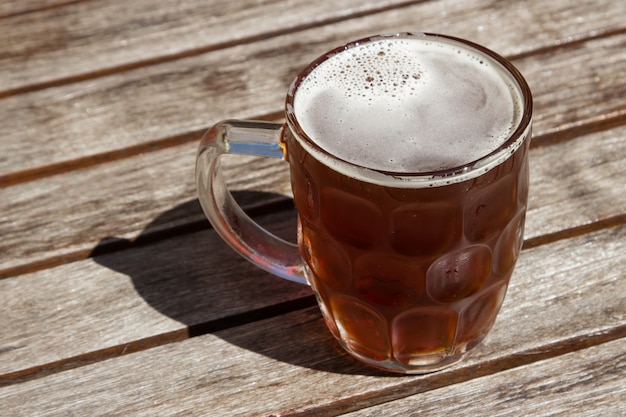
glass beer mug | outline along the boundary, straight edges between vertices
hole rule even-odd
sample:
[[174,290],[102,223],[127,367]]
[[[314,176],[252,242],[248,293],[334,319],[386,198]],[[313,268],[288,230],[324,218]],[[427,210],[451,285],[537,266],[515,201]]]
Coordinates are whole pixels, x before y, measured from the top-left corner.
[[[286,124],[250,121],[223,121],[212,127],[203,138],[197,154],[196,177],[200,201],[207,216],[223,239],[248,260],[277,276],[311,285],[330,332],[351,355],[371,366],[398,373],[422,373],[438,370],[458,361],[484,338],[495,321],[522,245],[528,193],[528,154],[533,99],[525,79],[508,61],[488,49],[465,40],[442,35],[400,33],[363,39],[335,49],[314,61],[297,76],[286,95]],[[298,216],[298,245],[286,242],[266,231],[245,215],[228,192],[220,173],[219,156],[229,153],[252,154],[283,158],[289,163],[293,194]]]

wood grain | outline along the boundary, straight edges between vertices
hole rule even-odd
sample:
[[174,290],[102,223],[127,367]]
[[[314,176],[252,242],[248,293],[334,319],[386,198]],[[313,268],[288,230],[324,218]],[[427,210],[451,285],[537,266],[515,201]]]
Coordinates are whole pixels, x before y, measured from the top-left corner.
[[533,149],[530,154],[531,186],[525,233],[525,238],[530,239],[564,230],[586,225],[626,213],[626,171],[626,125],[612,130],[579,137],[558,145]]
[[[297,413],[319,416],[340,414],[476,378],[613,340],[626,337],[626,305],[623,296],[626,284],[621,266],[626,260],[626,230],[623,226],[531,249],[523,252],[496,325],[483,345],[460,364],[446,371],[418,377],[399,377],[384,375],[356,363],[340,352],[325,328],[316,307],[115,358],[0,389],[0,396],[7,407],[19,414],[35,414],[43,411],[60,414],[122,414],[126,415],[184,413],[194,414],[209,409],[217,415],[286,415]],[[89,318],[77,308],[66,310],[65,340],[54,346],[58,355],[68,357],[61,349],[72,349],[75,344],[105,343],[109,339],[137,339],[131,332],[148,325],[146,318],[155,314],[150,307],[130,309],[122,318],[117,318],[118,305],[137,302],[137,295],[118,291],[114,304],[90,289],[80,304],[100,306],[91,308],[103,319],[123,324],[112,334],[103,334],[96,325],[87,332],[74,332],[74,323],[87,322]],[[19,366],[14,357],[33,365],[52,356],[53,346],[44,346],[46,338],[38,337],[37,330],[11,325],[24,348],[4,352],[4,362]],[[66,290],[47,287],[49,297],[60,303],[71,298]],[[51,334],[62,323],[50,320],[44,331]],[[68,265],[52,275],[68,279]],[[18,316],[26,323],[34,323],[24,312]],[[25,297],[25,305],[37,305]],[[272,288],[279,283],[267,281]]]
[[[97,245],[113,244],[122,240],[133,241],[139,237],[166,231],[184,224],[207,229],[208,223],[197,202],[194,174],[196,143],[180,147],[144,154],[137,157],[24,184],[18,186],[0,189],[0,198],[6,198],[6,211],[2,213],[0,225],[4,238],[0,245],[0,259],[4,269],[34,263],[44,267],[87,257]],[[240,203],[247,209],[285,199],[283,194],[290,195],[287,164],[282,161],[249,157],[224,157],[223,162],[224,174],[234,179],[229,182],[233,191],[254,190],[258,193],[237,193]],[[46,259],[51,259],[52,263],[46,264]]]
[[28,13],[38,12],[53,8],[66,6],[72,4],[88,0],[3,0],[0,4],[0,18],[12,17]]
[[[0,294],[4,295],[0,313],[3,326],[0,348],[0,374],[11,373],[35,364],[43,365],[82,355],[81,361],[99,360],[109,354],[108,348],[149,339],[158,344],[170,341],[174,332],[178,332],[177,338],[188,337],[187,330],[208,323],[215,323],[222,319],[250,312],[250,322],[263,308],[313,295],[308,286],[296,284],[271,276],[241,258],[225,245],[213,230],[204,230],[149,245],[135,245],[119,252],[44,270],[38,273],[0,280]],[[282,211],[259,219],[264,226],[285,238],[295,240],[295,211]]]
[[[390,0],[382,2],[345,1],[328,4],[323,2],[291,1],[288,8],[283,2],[274,0],[254,1],[212,1],[210,6],[201,0],[187,1],[183,5],[164,2],[156,4],[145,0],[128,3],[102,0],[95,2],[81,2],[50,10],[45,6],[41,12],[26,16],[15,16],[0,22],[0,29],[6,39],[0,51],[0,78],[4,81],[0,94],[10,94],[78,80],[180,58],[283,34],[376,13],[390,9],[400,9],[422,1]],[[497,5],[485,1],[477,2],[472,13],[462,2],[449,0],[425,6],[409,7],[406,13],[410,14],[437,9],[448,16],[455,13],[490,15],[491,20],[502,12],[525,19],[540,19],[535,36],[536,41],[568,40],[568,36],[596,29],[595,24],[581,17],[587,14],[590,6],[598,7],[598,3],[580,2],[564,7],[559,3],[534,13],[512,1],[501,2]],[[616,19],[623,7],[612,2],[602,2],[606,12],[603,32],[623,28],[623,23]],[[545,18],[544,12],[550,13],[555,22],[575,18],[576,32],[555,39],[550,37],[559,32],[550,21]],[[422,14],[422,23],[440,18],[432,13]],[[411,30],[424,30],[411,24]],[[27,10],[32,10],[36,3],[29,7],[23,6]],[[37,20],[39,24],[31,25],[32,20]],[[3,7],[16,9],[17,5]],[[484,24],[477,30],[485,30]]]
[[[609,1],[409,0],[318,2],[273,0],[121,2],[113,0],[8,0],[0,2],[0,237],[0,402],[3,415],[255,415],[267,416],[406,415],[625,415],[626,281],[626,73],[626,3]],[[196,200],[193,170],[196,144],[202,131],[219,119],[235,117],[280,120],[284,94],[291,79],[307,63],[330,48],[361,36],[401,30],[442,32],[475,40],[511,58],[527,77],[535,97],[535,126],[531,154],[531,188],[525,246],[494,329],[485,342],[461,363],[442,372],[421,376],[394,377],[361,365],[342,352],[326,328],[309,288],[277,279],[251,265],[228,248],[209,226]],[[224,168],[238,200],[263,225],[293,241],[295,214],[290,198],[287,165],[281,161],[237,156],[224,159]]]
[[[6,203],[6,210],[0,218],[0,229],[3,239],[0,243],[0,276],[11,276],[88,257],[97,244],[132,241],[141,236],[157,235],[181,227],[208,227],[199,205],[189,203],[196,198],[193,169],[196,145],[191,143],[185,145],[22,184],[17,186],[0,189],[0,199]],[[589,224],[626,213],[626,202],[619,196],[625,192],[626,126],[616,129],[575,138],[570,141],[531,150],[531,189],[525,237],[532,238]],[[223,165],[232,190],[236,191],[244,207],[251,209],[279,201],[291,195],[287,164],[281,161],[229,155]],[[115,190],[104,196],[102,190]]]
[[[1,259],[5,276],[28,271],[25,266],[40,268],[85,258],[97,243],[106,238],[133,239],[159,214],[194,197],[193,172],[193,156],[196,144],[187,144],[151,154],[143,154],[129,159],[90,168],[17,186],[5,188],[0,191],[7,208],[0,224],[4,238]],[[555,53],[538,66],[530,56],[518,62],[520,66],[528,65],[527,76],[535,88],[538,119],[535,130],[539,136],[543,129],[555,129],[550,123],[563,123],[558,114],[573,114],[577,119],[594,116],[588,113],[610,111],[622,102],[608,82],[619,82],[623,74],[619,60],[619,47],[624,37],[595,41]],[[606,166],[597,167],[595,175],[586,169],[591,149],[576,145],[582,159],[555,158],[543,168],[559,166],[562,172],[574,172],[571,167],[578,167],[579,171],[605,179],[599,190],[584,186],[582,174],[578,173],[569,179],[578,183],[563,185],[569,195],[556,194],[562,201],[556,205],[545,204],[542,210],[548,210],[548,217],[538,216],[533,226],[527,229],[529,238],[559,230],[555,224],[563,228],[578,226],[624,213],[619,194],[624,182],[611,183],[610,174],[623,179],[623,130],[618,129],[617,134],[607,133],[610,137],[599,147],[602,153],[594,158],[608,161]],[[235,164],[249,172],[241,181],[259,174],[264,174],[244,188],[251,189],[257,187],[281,194],[289,194],[284,168],[267,161],[249,165],[245,159]],[[613,66],[584,67],[582,76],[571,70],[572,62],[588,52],[618,56]],[[542,192],[536,196],[550,201],[553,191],[541,184],[554,184],[554,171],[535,180]],[[203,217],[198,211],[175,221],[197,222]],[[597,214],[592,211],[597,203],[592,197],[604,192],[599,206],[604,212]],[[101,189],[114,190],[114,198],[101,196]],[[560,206],[567,206],[573,217],[560,215]],[[572,192],[586,194],[588,198],[571,200]],[[73,129],[83,122],[67,119],[67,126]],[[142,124],[129,121],[119,125],[119,129]],[[31,126],[32,132],[40,132],[44,124]],[[53,220],[60,212],[66,220],[62,223]],[[233,169],[232,176],[239,179],[241,170]],[[17,161],[20,156],[13,153],[7,160]],[[67,147],[61,146],[58,151],[67,156]],[[82,141],[102,142],[85,136]],[[575,155],[565,148],[562,155]],[[599,77],[599,71],[605,71],[605,80]],[[532,200],[529,221],[533,220]],[[568,76],[553,77],[557,72]],[[67,183],[74,184],[70,189],[65,188]],[[595,104],[585,105],[586,99]],[[103,127],[110,122],[101,120]],[[177,111],[172,107],[172,117]],[[21,145],[21,152],[28,148]],[[31,231],[26,237],[24,230]]]
[[[555,2],[540,2],[529,13],[527,5],[516,2],[489,2],[468,10],[461,1],[431,2],[354,19],[345,25],[328,25],[291,34],[135,70],[47,89],[0,100],[0,111],[5,117],[0,129],[0,136],[5,137],[5,156],[0,156],[0,183],[9,184],[32,176],[30,170],[151,142],[180,137],[187,141],[189,132],[197,132],[220,119],[237,117],[246,118],[274,114],[281,109],[285,92],[291,80],[302,67],[320,54],[348,40],[379,32],[389,32],[391,28],[414,28],[416,15],[424,24],[419,29],[443,32],[473,39],[508,56],[565,44],[576,34],[594,33],[610,24],[613,17],[623,25],[618,9],[606,16],[589,12],[598,6],[592,2],[577,3],[577,7],[550,6]],[[538,94],[551,91],[557,98],[546,100],[546,108],[539,101],[537,109],[537,131],[553,129],[583,117],[595,117],[623,107],[623,49],[624,35],[574,44],[575,50],[546,51],[545,68],[532,63],[537,59],[528,57],[518,62]],[[571,65],[585,53],[593,54],[585,66]],[[512,29],[502,33],[503,24]],[[588,15],[580,25],[580,15]],[[568,108],[574,102],[577,110]],[[555,71],[563,76],[553,77]]]
[[[568,354],[548,361],[542,361],[508,371],[420,394],[389,404],[384,404],[343,415],[347,417],[366,417],[381,416],[392,417],[465,415],[482,416],[517,416],[521,415],[544,416],[618,416],[626,414],[626,386],[623,382],[626,377],[626,339],[622,339]],[[503,395],[503,393],[514,393],[514,395]]]
[[[179,4],[147,1],[121,2],[104,0],[95,2],[83,2],[26,16],[17,16],[0,22],[0,27],[7,39],[0,57],[0,77],[5,83],[0,91],[0,97],[123,71],[208,52],[296,31],[403,6],[417,1],[389,0],[382,2],[367,2],[351,0],[329,4],[299,0],[291,1],[287,8],[284,2],[276,0],[250,1],[215,0],[208,4],[202,0],[189,1]],[[27,24],[35,19],[42,22],[35,26]],[[52,65],[63,61],[63,66]]]

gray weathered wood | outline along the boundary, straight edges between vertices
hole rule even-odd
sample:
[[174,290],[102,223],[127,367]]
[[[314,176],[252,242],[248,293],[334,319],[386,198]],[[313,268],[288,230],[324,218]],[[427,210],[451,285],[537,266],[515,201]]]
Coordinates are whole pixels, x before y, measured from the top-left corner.
[[579,137],[557,145],[534,148],[530,154],[530,180],[531,184],[525,234],[527,239],[589,224],[598,221],[626,214],[626,136],[626,125],[610,130]]
[[[0,189],[0,200],[5,202],[6,211],[0,216],[0,264],[5,276],[20,273],[13,268],[28,268],[28,265],[48,262],[53,265],[68,261],[85,258],[96,245],[105,238],[134,239],[141,234],[152,233],[182,224],[201,221],[205,218],[198,206],[188,203],[196,198],[194,175],[195,143],[168,149],[6,188]],[[525,236],[530,238],[591,223],[626,213],[626,201],[619,196],[624,194],[626,154],[626,126],[584,136],[546,147],[531,149],[531,188]],[[287,163],[277,160],[230,156],[224,158],[224,169],[231,182],[231,189],[238,191],[257,190],[266,194],[238,194],[247,208],[290,195]]]
[[[126,2],[101,0],[83,2],[49,10],[45,9],[33,15],[17,16],[0,21],[0,30],[7,41],[2,43],[0,57],[0,95],[55,81],[97,76],[105,73],[201,53],[239,43],[250,42],[279,34],[348,18],[356,14],[368,14],[406,4],[404,0],[368,1],[346,0],[332,4],[302,0],[291,1],[287,6],[283,1],[269,0],[258,1],[242,0],[214,0],[209,3],[201,0],[187,1],[183,3],[142,1]],[[37,25],[28,24],[34,19],[41,22]]]
[[[439,31],[473,39],[508,56],[551,47],[579,35],[578,23],[585,10],[576,8],[574,13],[560,5],[550,8],[555,2],[542,2],[533,9],[541,15],[529,14],[526,3],[488,2],[489,7],[498,6],[488,13],[479,8],[468,10],[463,3],[425,2],[414,6],[351,20],[343,25],[330,25],[135,70],[47,89],[0,100],[0,111],[4,116],[0,129],[6,156],[0,156],[0,176],[168,138],[186,137],[221,119],[236,117],[247,118],[280,112],[288,84],[302,67],[320,54],[346,41],[369,34],[402,28]],[[624,35],[589,41],[566,51],[551,51],[540,59],[530,58],[515,61],[524,71],[538,94],[553,93],[543,101],[538,100],[536,128],[538,132],[623,109],[624,83]],[[583,29],[587,34],[603,29],[613,17],[623,23],[618,12],[605,16],[588,12]],[[597,4],[584,2],[588,11],[597,8]],[[584,54],[587,66],[576,64]],[[420,16],[421,26],[415,28],[415,16]]]
[[[0,374],[85,354],[118,345],[174,332],[183,332],[188,327],[311,295],[309,287],[285,281],[265,273],[242,259],[223,243],[213,230],[207,230],[166,240],[157,244],[142,246],[14,278],[0,280],[2,336],[0,346]],[[293,239],[295,228],[295,212],[283,211],[261,219],[264,225],[284,237]]]
[[[3,238],[0,244],[0,260],[4,268],[12,267],[61,257],[60,262],[84,258],[103,239],[109,238],[133,240],[143,233],[174,227],[182,222],[197,222],[205,219],[198,204],[191,204],[197,197],[194,173],[196,143],[145,154],[132,158],[46,178],[12,187],[0,189],[0,198],[4,198],[4,211],[0,215],[0,228]],[[249,208],[283,197],[268,193],[290,193],[287,177],[287,164],[282,161],[247,157],[223,157],[224,174],[232,178],[231,185],[233,190],[255,190],[267,194],[255,195],[239,194],[242,205]]]
[[[508,371],[416,395],[388,404],[384,404],[343,415],[347,417],[369,417],[380,416],[393,417],[462,415],[483,416],[579,416],[583,417],[598,416],[622,416],[626,414],[626,339],[622,339],[572,353],[547,361],[542,361]],[[503,395],[503,393],[514,393],[514,395]]]
[[[624,336],[626,325],[626,304],[623,296],[626,286],[622,267],[626,259],[626,227],[622,226],[537,247],[523,252],[501,312],[492,332],[483,345],[461,363],[443,372],[414,377],[386,376],[356,363],[340,352],[324,326],[316,308],[307,309],[267,320],[161,346],[0,389],[0,398],[5,406],[19,414],[106,414],[131,415],[196,414],[208,410],[217,415],[285,415],[297,411],[316,416],[335,415],[419,393],[549,357]],[[145,324],[145,317],[153,314],[148,306],[144,314],[134,309],[121,319],[105,311],[113,304],[126,305],[128,294],[118,294],[114,304],[94,290],[88,291],[93,298],[80,303],[105,304],[96,309],[101,316],[125,325],[116,327],[133,339],[132,332]],[[117,336],[100,334],[98,327],[79,334],[72,333],[72,322],[89,320],[70,317],[63,332],[67,341],[56,349],[69,346],[78,341],[106,340]],[[42,339],[35,330],[25,330],[24,340],[41,347]],[[3,354],[9,363],[19,354],[14,350]],[[49,357],[51,346],[36,353]],[[67,265],[53,274],[58,277],[71,265]],[[41,358],[33,357],[25,362],[34,364]],[[49,297],[69,298],[64,292]],[[70,315],[82,313],[70,309],[66,313]],[[52,323],[48,323],[46,331],[53,332]]]
[[[348,18],[399,7],[398,11],[377,18],[410,26],[395,28],[388,25],[385,31],[402,30],[425,30],[437,27],[450,28],[455,17],[463,14],[470,20],[480,20],[479,25],[467,28],[479,33],[498,29],[498,39],[534,29],[533,42],[548,44],[560,40],[567,42],[569,36],[577,36],[598,29],[597,23],[588,18],[591,8],[601,7],[605,10],[602,32],[623,28],[624,22],[619,19],[623,6],[617,2],[600,2],[578,1],[568,5],[535,3],[532,7],[512,1],[491,2],[477,1],[470,10],[464,2],[456,0],[420,2],[404,11],[402,7],[412,2],[396,0],[362,2],[354,0],[331,3],[297,0],[288,4],[278,1],[221,0],[208,3],[198,0],[177,4],[162,1],[156,8],[150,1],[120,2],[101,0],[96,2],[82,2],[39,12],[32,16],[18,16],[0,21],[0,30],[6,40],[0,48],[0,93],[61,79],[70,79],[117,68],[121,69],[216,49],[236,42],[249,41]],[[11,2],[0,6],[0,15],[22,10],[35,10],[37,2],[20,6]],[[420,15],[419,28],[398,16]],[[562,24],[569,21],[575,31],[559,34],[563,29]],[[503,31],[496,22],[516,25],[514,30]],[[516,42],[517,48],[533,47],[530,42]],[[40,2],[39,8],[54,2]],[[40,21],[38,25],[29,24],[34,19]]]
[[5,18],[22,14],[35,12],[50,8],[62,6],[82,0],[3,0],[0,4],[0,18]]
[[[336,415],[352,412],[356,415],[626,415],[624,354],[626,335],[626,119],[626,3],[594,0],[563,1],[419,0],[282,2],[278,0],[123,2],[112,0],[7,0],[0,3],[0,237],[0,288],[0,415]],[[493,333],[463,362],[442,372],[412,377],[387,376],[356,362],[341,351],[325,327],[308,288],[276,279],[236,256],[208,226],[195,197],[193,162],[200,131],[225,116],[279,119],[285,89],[297,70],[323,51],[359,36],[399,30],[420,30],[447,33],[472,39],[511,57],[526,76],[535,94],[535,136],[531,153],[531,193],[524,249]],[[290,206],[287,167],[282,161],[232,156],[223,165],[238,199],[267,227],[293,239],[295,211]]]

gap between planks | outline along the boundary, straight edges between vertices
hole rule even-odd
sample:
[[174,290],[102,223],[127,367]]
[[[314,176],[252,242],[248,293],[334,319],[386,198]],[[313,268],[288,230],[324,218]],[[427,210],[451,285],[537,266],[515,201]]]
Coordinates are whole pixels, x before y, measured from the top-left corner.
[[618,28],[606,30],[599,30],[589,33],[576,36],[569,36],[563,40],[556,40],[554,44],[517,54],[511,55],[507,57],[510,60],[520,59],[535,55],[549,54],[562,49],[572,47],[583,44],[589,41],[621,35],[626,33],[626,27]]
[[[161,334],[127,343],[98,350],[38,366],[0,375],[0,388],[41,378],[54,374],[134,353],[200,336],[310,308],[317,308],[316,297],[312,295],[281,303],[187,327],[179,330]],[[363,401],[371,406],[451,385],[494,374],[536,362],[556,357],[626,337],[626,325],[609,329],[580,337],[575,337],[544,345],[529,351],[518,352],[502,357],[478,363],[451,374],[444,372],[428,380],[428,384],[421,386],[416,390],[414,382],[409,381],[405,384],[393,387],[393,392],[377,392],[378,402],[372,402],[372,393],[363,394]],[[302,416],[330,415],[329,412],[345,412],[354,411],[354,403],[360,403],[358,394],[347,401],[340,401],[332,403],[332,410],[327,410],[325,406],[302,412],[296,414]]]
[[[215,51],[295,33],[306,30],[329,25],[353,19],[377,14],[392,10],[407,8],[429,0],[410,0],[400,3],[387,5],[342,16],[337,16],[296,26],[292,28],[270,31],[245,37],[235,40],[226,41],[208,46],[194,48],[175,53],[158,56],[130,63],[64,77],[52,80],[0,91],[0,99],[11,96],[93,79],[109,75],[126,72],[153,65],[174,61],[180,59],[196,56]],[[577,36],[569,36],[562,40],[556,40],[554,44],[510,56],[511,60],[524,58],[530,56],[552,53],[557,50],[578,45],[589,41],[618,35],[626,33],[626,27],[606,30],[599,30]],[[86,0],[68,0],[67,3],[58,4],[18,13],[16,15],[36,12],[41,10],[57,8],[82,2]],[[11,17],[10,13],[0,18]]]
[[[48,364],[41,367],[19,371],[19,375],[8,374],[0,377],[0,386],[4,385],[5,378],[10,378],[13,383],[36,378],[153,347],[276,316],[316,305],[312,295],[300,299],[229,317],[192,326],[187,329],[171,332]],[[203,132],[197,131],[178,136],[161,139],[132,147],[89,156],[53,165],[40,167],[0,177],[0,187],[31,181],[43,177],[81,169],[95,165],[132,157],[138,154],[181,145],[195,140]],[[454,383],[462,382],[476,378],[611,341],[626,336],[626,327],[622,326],[605,333],[596,334],[590,337],[562,341],[554,345],[548,345],[543,349],[485,363],[455,376]],[[626,110],[620,110],[613,113],[546,132],[533,139],[532,147],[546,146],[586,134],[626,124]],[[524,249],[530,248],[626,223],[626,213],[593,223],[530,239],[524,242]],[[129,245],[143,245],[167,238],[178,233],[188,233],[192,229],[197,232],[198,223],[189,223],[178,228],[150,235]],[[114,243],[104,245],[90,255],[79,252],[75,258],[71,255],[55,261],[60,264],[100,254],[123,250],[129,247]],[[555,49],[618,33],[624,33],[626,29],[606,34],[601,33],[588,38],[575,39],[571,43],[550,47],[522,54],[519,57],[551,52]],[[204,51],[200,49],[183,52],[181,56],[172,55],[136,63],[137,67],[150,65],[210,51],[211,48]],[[288,33],[344,20],[336,18],[330,21],[286,31]],[[282,111],[259,117],[266,120],[276,120],[282,117]],[[286,211],[290,199],[276,203]],[[439,388],[436,383],[425,387],[424,391]],[[258,211],[262,213],[275,205],[261,207]],[[79,81],[85,78],[66,78],[67,82]],[[438,379],[442,386],[451,384],[443,379]],[[404,5],[411,5],[422,1],[404,2]],[[92,73],[96,78],[107,73]],[[48,263],[39,269],[55,266]],[[125,71],[136,67],[119,67]],[[85,0],[77,0],[64,4],[78,3]],[[369,10],[361,15],[376,14]],[[62,80],[57,80],[55,85],[63,84]],[[277,36],[284,34],[277,32],[270,36]],[[211,227],[203,221],[202,227]],[[312,414],[324,410],[311,410]],[[252,36],[247,42],[256,41]],[[110,73],[119,71],[111,68]],[[404,6],[397,5],[392,8],[400,8]]]
[[[35,272],[94,257],[149,245],[170,238],[213,228],[203,215],[202,217],[165,229],[147,232],[131,241],[124,239],[113,239],[100,243],[94,248],[75,251],[58,256],[53,256],[37,261],[3,269],[0,269],[0,279],[8,278]],[[288,197],[276,197],[276,198],[245,208],[245,213],[252,217],[274,212],[294,210],[294,204],[292,199]]]
[[[311,295],[237,314],[188,326],[182,329],[157,335],[127,343],[98,350],[6,374],[0,376],[0,387],[23,382],[132,353],[175,342],[259,321],[316,306],[315,297]],[[608,331],[586,336],[581,338],[574,338],[544,346],[538,350],[516,354],[479,365],[477,369],[464,372],[462,377],[455,383],[494,373],[546,359],[614,340],[626,336],[626,326],[619,326]],[[530,239],[524,242],[524,250],[566,239],[626,224],[626,213],[593,223]],[[137,243],[126,243],[120,246],[114,242],[95,251],[98,255],[126,249],[140,245],[150,244],[154,241],[154,237],[149,236]],[[286,198],[278,205],[290,204],[293,211],[291,199]],[[210,228],[209,222],[203,222],[203,227]],[[196,227],[192,227],[186,232],[197,231]],[[439,388],[439,386],[429,386],[428,390]],[[265,212],[266,205],[259,208]]]
[[[201,137],[208,128],[198,130],[179,135],[164,138],[146,142],[120,149],[89,155],[74,159],[15,172],[4,175],[0,175],[0,188],[3,188],[37,180],[42,178],[66,173],[83,169],[102,164],[130,158],[142,154],[161,150],[173,147],[184,145],[191,142],[199,141]],[[268,114],[254,117],[252,119],[264,121],[278,121],[284,118],[284,111],[279,111]],[[626,124],[626,110],[624,120]]]
[[516,353],[500,358],[478,363],[451,373],[442,372],[433,374],[426,384],[418,386],[412,381],[377,391],[353,396],[348,399],[337,400],[330,405],[321,406],[293,412],[280,413],[280,417],[312,417],[341,415],[360,410],[355,404],[367,404],[367,408],[431,391],[510,370],[544,360],[551,359],[581,350],[604,344],[626,337],[626,326],[621,326],[604,333],[600,333],[580,338],[572,338],[545,345],[538,349]]
[[353,19],[377,14],[396,9],[401,9],[424,2],[428,0],[410,0],[396,4],[385,5],[367,10],[359,11],[341,16],[330,17],[322,20],[312,20],[308,23],[289,28],[270,31],[248,36],[203,47],[194,48],[175,53],[158,56],[130,63],[78,74],[7,90],[0,91],[0,99],[11,96],[59,86],[125,72],[149,66],[200,55],[215,51],[252,43],[277,37],[291,34],[306,30],[333,24]]
[[32,6],[28,8],[22,10],[10,12],[6,12],[3,14],[0,13],[0,19],[9,18],[22,15],[60,8],[80,3],[86,2],[91,0],[60,0],[59,2],[50,4],[43,4],[36,6]]
[[36,379],[61,372],[129,354],[215,332],[272,318],[300,310],[317,306],[316,296],[311,295],[256,309],[201,323],[191,325],[181,329],[156,335],[126,343],[97,350],[51,362],[45,364],[8,373],[0,376],[0,388],[3,387]]
[[523,244],[523,249],[528,249],[547,244],[556,242],[560,240],[576,237],[602,230],[620,226],[626,224],[626,214],[621,214],[607,218],[594,222],[562,230],[559,231],[538,236],[525,240]]
[[[57,256],[52,256],[32,262],[0,270],[0,279],[13,277],[46,269],[81,260],[155,243],[176,236],[183,235],[200,230],[212,228],[204,217],[193,219],[169,228],[148,233],[130,242],[126,240],[113,240],[99,244],[96,248],[84,249]],[[585,224],[534,237],[524,241],[524,248],[527,249],[573,237],[626,224],[626,214],[622,213],[617,215],[601,219]],[[566,131],[550,132],[533,138],[532,147],[547,146],[563,142],[565,136],[569,139],[614,127],[614,123],[607,123],[605,117],[598,117],[597,123],[581,128],[581,124],[577,123]],[[247,208],[246,212],[251,216],[266,214],[272,212],[294,210],[292,198],[282,196],[269,201],[262,202],[258,205]],[[618,112],[621,124],[626,124],[626,110]]]
[[[0,188],[13,186],[47,177],[84,169],[94,166],[129,158],[142,154],[179,146],[199,140],[208,127],[180,135],[173,136],[147,142],[125,148],[90,155],[75,159],[15,172],[0,176]],[[586,120],[581,120],[540,133],[532,138],[531,148],[556,144],[588,134],[612,129],[626,124],[626,108],[614,111],[610,113],[593,117]],[[284,119],[284,111],[277,111],[271,113],[250,118],[256,120],[279,122]]]
[[[0,175],[0,188],[16,185],[45,177],[74,171],[105,163],[132,157],[142,153],[150,152],[181,145],[197,140],[207,128],[154,140],[125,148],[99,153],[51,164]],[[296,27],[254,36],[236,42],[230,41],[215,45],[182,52],[169,56],[151,58],[147,60],[121,66],[116,70],[105,69],[90,73],[90,76],[76,75],[40,84],[18,88],[14,93],[0,92],[0,99],[7,96],[29,91],[34,91],[99,77],[197,55],[242,44],[251,43],[264,39],[271,38],[336,23],[347,19],[347,17],[334,17],[325,20]],[[626,109],[619,109],[610,113],[575,122],[554,128],[534,137],[532,146],[541,146],[564,141],[585,134],[609,129],[626,124]],[[578,36],[569,36],[562,40],[555,40],[553,44],[517,54],[506,56],[511,60],[554,53],[556,51],[578,46],[590,41],[620,35],[626,33],[626,27],[609,30],[594,31]],[[414,0],[392,5],[384,6],[354,14],[350,18],[372,15],[395,9],[399,9],[421,3],[426,0]],[[276,111],[271,113],[258,116],[255,119],[275,121],[283,118],[283,111]]]

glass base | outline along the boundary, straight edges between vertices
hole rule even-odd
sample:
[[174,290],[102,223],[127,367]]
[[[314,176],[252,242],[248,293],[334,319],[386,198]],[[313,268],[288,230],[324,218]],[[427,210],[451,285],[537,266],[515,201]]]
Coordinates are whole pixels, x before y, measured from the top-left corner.
[[451,366],[461,361],[467,352],[466,350],[458,351],[452,354],[446,353],[436,354],[425,354],[402,360],[387,359],[379,361],[363,355],[353,350],[341,339],[337,339],[342,348],[348,352],[354,358],[367,365],[383,371],[401,374],[412,375],[417,375],[430,373],[442,370]]

